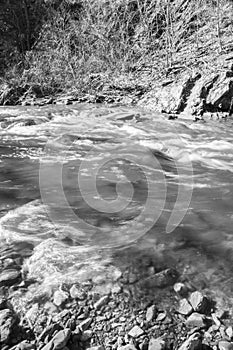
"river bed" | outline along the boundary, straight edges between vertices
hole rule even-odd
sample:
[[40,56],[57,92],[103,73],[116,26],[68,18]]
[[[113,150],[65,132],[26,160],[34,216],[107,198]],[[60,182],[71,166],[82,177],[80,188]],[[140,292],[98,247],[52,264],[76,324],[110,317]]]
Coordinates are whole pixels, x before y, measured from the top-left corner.
[[165,116],[146,110],[121,106],[76,105],[67,106],[25,107],[0,107],[1,164],[0,181],[0,225],[1,255],[20,256],[24,279],[33,283],[21,293],[32,299],[35,295],[48,294],[64,284],[82,283],[92,280],[99,284],[114,283],[123,271],[129,268],[143,274],[153,267],[157,272],[166,267],[175,267],[183,277],[189,278],[198,289],[207,287],[215,293],[231,299],[232,287],[233,236],[232,231],[233,216],[232,209],[233,181],[233,136],[231,120],[200,122],[185,120],[168,120]]

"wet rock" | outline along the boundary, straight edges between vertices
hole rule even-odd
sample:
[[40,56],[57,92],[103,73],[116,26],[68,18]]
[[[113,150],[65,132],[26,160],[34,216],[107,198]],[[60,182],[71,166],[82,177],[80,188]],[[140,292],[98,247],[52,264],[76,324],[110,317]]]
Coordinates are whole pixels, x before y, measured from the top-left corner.
[[211,307],[210,302],[210,300],[200,292],[198,291],[194,291],[190,296],[189,301],[192,306],[194,310],[195,311],[200,313],[204,313],[209,312]]
[[221,340],[220,342],[219,340],[218,346],[219,350],[233,350],[233,343],[226,341]]
[[139,285],[141,285],[148,288],[162,288],[167,287],[174,284],[178,278],[179,276],[178,272],[175,269],[169,268],[146,278],[139,282]]
[[185,299],[180,300],[178,310],[177,310],[180,314],[185,315],[187,316],[191,314],[193,310],[192,306],[190,304],[187,299],[183,298]]
[[163,339],[159,338],[155,339],[156,338],[151,338],[149,342],[148,350],[161,350],[165,348],[165,341]]
[[135,325],[128,333],[129,336],[133,338],[136,338],[142,335],[144,332],[139,326]]
[[156,314],[156,307],[157,306],[153,305],[151,306],[147,309],[146,316],[146,320],[147,322],[151,322],[155,316]]
[[78,285],[73,285],[70,289],[70,294],[71,298],[75,299],[84,300],[86,297],[86,293],[83,289],[83,288],[76,286]]
[[200,334],[198,333],[194,333],[177,349],[180,350],[197,350],[201,348],[201,343]]
[[191,314],[186,321],[186,325],[191,328],[192,328],[196,327],[201,328],[206,326],[205,317],[204,315],[195,312]]
[[21,272],[17,270],[13,269],[9,269],[2,271],[0,274],[0,286],[11,286],[19,282],[20,282],[21,278]]
[[67,301],[69,297],[68,293],[65,292],[60,290],[56,290],[58,291],[55,291],[53,299],[53,303],[57,306],[61,306],[63,303]]
[[119,269],[115,267],[114,267],[110,273],[111,277],[111,280],[115,282],[120,279],[122,275],[122,271]]
[[0,342],[3,343],[7,343],[10,339],[12,335],[12,328],[15,322],[15,316],[12,312],[12,311],[8,309],[3,309],[5,310],[0,310]]
[[183,283],[175,283],[173,287],[174,291],[181,296],[183,296],[183,297],[187,295],[188,291],[188,290],[187,286]]
[[102,297],[94,304],[94,308],[97,310],[98,310],[103,306],[107,304],[109,300],[109,296],[107,295]]

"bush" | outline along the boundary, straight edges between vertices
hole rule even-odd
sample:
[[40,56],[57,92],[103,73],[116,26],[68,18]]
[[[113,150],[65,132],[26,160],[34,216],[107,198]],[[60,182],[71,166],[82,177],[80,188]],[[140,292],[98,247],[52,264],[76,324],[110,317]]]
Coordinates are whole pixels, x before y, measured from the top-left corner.
[[[103,86],[103,82],[110,81],[119,75],[133,75],[137,76],[144,67],[151,66],[158,72],[163,71],[175,64],[181,50],[186,47],[190,54],[190,63],[195,58],[195,54],[206,39],[206,32],[207,28],[212,34],[216,29],[216,11],[219,1],[207,0],[111,0],[31,0],[27,11],[30,24],[30,34],[26,16],[21,7],[15,5],[17,1],[22,4],[29,3],[29,0],[13,0],[14,8],[21,14],[22,26],[19,30],[7,28],[9,33],[15,30],[15,38],[11,42],[21,56],[13,55],[21,64],[15,65],[13,71],[9,71],[5,76],[9,81],[16,75],[20,85],[40,85],[42,90],[46,93],[54,93],[71,89],[75,89],[79,92],[90,92]],[[94,85],[93,74],[101,76],[102,82]],[[19,33],[23,34],[21,40],[16,44]],[[222,6],[230,3],[226,0],[221,0]],[[43,6],[38,8],[39,2]]]

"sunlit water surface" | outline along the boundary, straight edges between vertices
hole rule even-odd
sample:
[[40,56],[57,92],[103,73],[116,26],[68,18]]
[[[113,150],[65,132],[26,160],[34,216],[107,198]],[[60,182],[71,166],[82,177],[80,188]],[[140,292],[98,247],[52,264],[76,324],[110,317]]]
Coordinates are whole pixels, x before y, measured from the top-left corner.
[[115,281],[119,276],[119,270],[123,271],[126,265],[135,265],[136,269],[149,258],[158,269],[168,266],[175,267],[200,287],[208,287],[230,296],[232,291],[233,231],[232,197],[233,193],[233,140],[232,121],[197,123],[179,120],[169,121],[163,116],[143,110],[123,107],[107,107],[91,105],[31,107],[1,107],[0,112],[0,154],[0,195],[1,255],[8,251],[20,253],[24,258],[23,267],[27,279],[38,280],[44,289],[64,283],[80,282],[93,279],[97,276],[102,276],[102,281]]

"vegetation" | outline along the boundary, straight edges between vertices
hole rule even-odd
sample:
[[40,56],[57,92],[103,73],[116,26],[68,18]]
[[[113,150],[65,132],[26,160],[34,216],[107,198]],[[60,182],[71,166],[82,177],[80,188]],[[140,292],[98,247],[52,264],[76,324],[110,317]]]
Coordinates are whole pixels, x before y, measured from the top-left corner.
[[133,81],[143,81],[147,84],[156,77],[182,69],[192,69],[198,65],[205,65],[205,57],[209,56],[214,60],[217,55],[233,49],[233,0],[70,0],[1,0],[3,4],[0,10],[0,63],[1,81],[11,86],[27,89],[31,87],[37,87],[37,95],[55,94],[59,92],[71,90],[78,94],[91,93],[102,90],[106,85],[129,84]]

